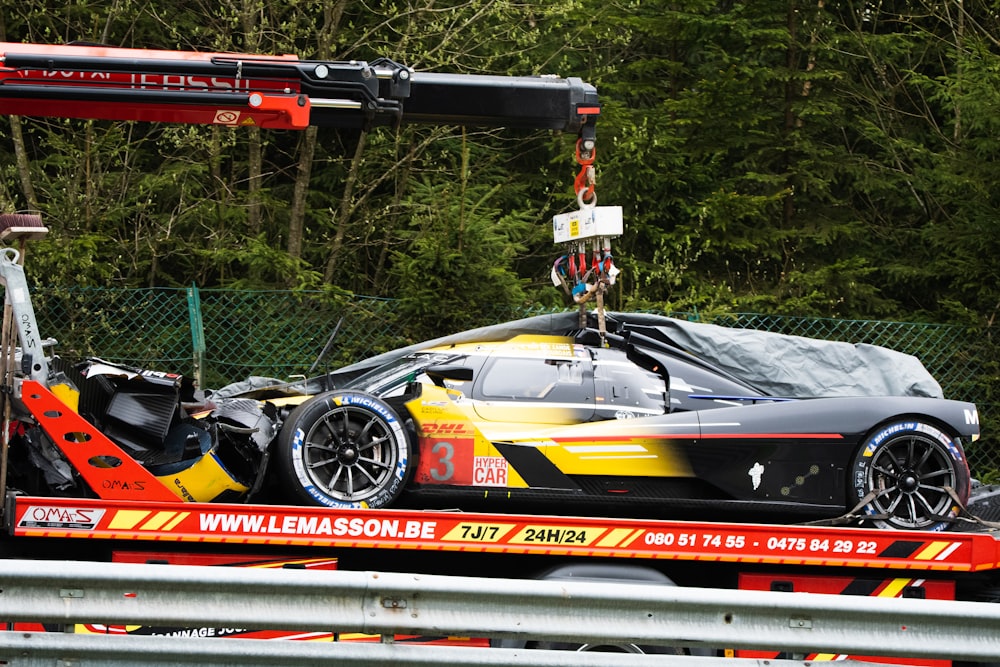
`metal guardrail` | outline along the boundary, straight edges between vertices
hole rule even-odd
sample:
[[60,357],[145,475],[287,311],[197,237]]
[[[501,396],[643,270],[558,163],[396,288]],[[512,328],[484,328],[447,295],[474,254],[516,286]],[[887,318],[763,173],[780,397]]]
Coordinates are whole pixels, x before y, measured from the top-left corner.
[[[735,667],[732,658],[695,658],[680,656],[592,653],[540,650],[490,649],[447,646],[418,646],[399,644],[322,643],[291,641],[269,641],[250,639],[178,639],[163,637],[81,635],[0,633],[3,642],[4,659],[13,667],[220,667],[328,667],[439,667],[443,665],[477,667],[527,666],[542,667],[692,667],[692,661],[697,659],[699,667]],[[801,662],[771,660],[768,667],[804,667]],[[866,663],[856,663],[851,667],[858,667]]]
[[[543,639],[563,642],[742,648],[807,653],[815,652],[981,661],[1000,661],[1000,605],[986,603],[704,589],[601,582],[492,579],[375,572],[283,570],[78,562],[0,560],[0,619],[10,622],[107,623],[193,627],[223,627],[440,636],[492,637],[510,640]],[[515,664],[554,665],[669,664],[678,660],[715,662],[715,658],[619,655],[392,644],[312,644],[303,642],[2,632],[0,636],[0,659],[11,665],[165,665],[348,664]]]

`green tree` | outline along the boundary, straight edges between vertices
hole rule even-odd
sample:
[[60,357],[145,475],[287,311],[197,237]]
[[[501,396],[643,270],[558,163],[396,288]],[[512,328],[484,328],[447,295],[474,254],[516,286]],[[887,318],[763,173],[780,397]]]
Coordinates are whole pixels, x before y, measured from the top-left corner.
[[[1000,278],[982,258],[993,250],[997,19],[989,3],[766,0],[747,2],[430,0],[381,3],[305,0],[275,5],[255,0],[187,0],[167,6],[124,0],[56,7],[46,0],[26,0],[2,16],[6,39],[54,42],[77,40],[143,47],[298,54],[310,58],[391,58],[423,70],[578,76],[598,86],[605,108],[598,126],[598,203],[625,207],[626,235],[614,243],[621,281],[611,294],[612,306],[992,322]],[[421,127],[311,132],[268,132],[104,122],[9,118],[0,122],[0,203],[7,209],[40,208],[54,232],[34,250],[31,275],[78,284],[300,286],[330,285],[362,293],[398,298],[417,288],[407,256],[455,246],[455,222],[494,214],[512,248],[493,257],[511,302],[558,303],[562,298],[547,280],[557,254],[547,228],[553,214],[575,208],[573,137],[515,131]],[[467,290],[484,289],[482,302],[498,302],[490,282],[472,281]],[[450,203],[432,217],[425,208],[433,193]]]
[[488,160],[476,160],[473,155],[483,149],[463,139],[446,158],[452,162],[445,171],[458,174],[457,180],[451,181],[427,177],[413,184],[411,194],[402,201],[410,222],[404,235],[405,243],[396,251],[391,272],[398,286],[402,314],[413,321],[413,331],[418,340],[473,327],[502,318],[525,302],[524,283],[512,269],[513,260],[523,249],[524,239],[530,236],[536,220],[508,204],[517,199],[520,188],[516,183],[483,184],[482,171],[489,169]]
[[836,185],[844,151],[835,134],[844,114],[829,86],[841,76],[836,64],[824,62],[819,44],[830,29],[821,5],[784,1],[747,3],[636,3],[608,19],[617,64],[599,75],[598,86],[606,100],[612,135],[609,147],[607,127],[602,126],[601,192],[625,203],[628,232],[620,244],[624,258],[623,297],[632,304],[668,303],[671,308],[721,309],[754,308],[768,311],[846,315],[875,307],[876,291],[859,287],[869,269],[846,249],[864,230],[844,209]]

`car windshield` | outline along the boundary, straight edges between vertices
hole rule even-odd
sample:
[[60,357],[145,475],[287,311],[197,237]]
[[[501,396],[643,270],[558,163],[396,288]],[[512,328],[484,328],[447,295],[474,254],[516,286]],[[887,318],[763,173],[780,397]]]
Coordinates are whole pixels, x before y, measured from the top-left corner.
[[430,383],[430,379],[423,375],[423,370],[432,365],[452,362],[463,357],[463,355],[440,353],[422,353],[418,352],[398,359],[376,368],[346,383],[342,388],[361,391],[381,397],[386,397],[396,395],[402,392],[408,382],[415,381]]

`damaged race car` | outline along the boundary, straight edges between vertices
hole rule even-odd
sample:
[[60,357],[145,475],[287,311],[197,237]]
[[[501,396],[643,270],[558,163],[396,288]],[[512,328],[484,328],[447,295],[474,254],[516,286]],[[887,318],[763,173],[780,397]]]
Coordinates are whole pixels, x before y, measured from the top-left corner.
[[[968,500],[971,482],[963,445],[979,438],[976,405],[942,398],[940,387],[915,358],[885,349],[691,323],[653,315],[608,313],[604,327],[581,327],[578,312],[535,317],[446,337],[379,356],[313,379],[288,382],[259,377],[202,394],[184,377],[138,371],[91,359],[67,373],[69,404],[177,496],[195,502],[250,500],[354,508],[396,505],[669,517],[789,521],[845,520],[886,528],[940,530],[948,528]],[[27,419],[19,423],[11,450],[15,481],[31,493],[91,493],[45,432]]]

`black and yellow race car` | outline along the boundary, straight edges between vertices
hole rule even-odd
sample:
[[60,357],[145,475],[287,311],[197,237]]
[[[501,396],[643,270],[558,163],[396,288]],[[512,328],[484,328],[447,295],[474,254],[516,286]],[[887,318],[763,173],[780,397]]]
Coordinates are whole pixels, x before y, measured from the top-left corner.
[[[78,367],[79,413],[187,501],[206,502],[254,498],[335,507],[383,507],[395,504],[456,508],[779,521],[828,520],[846,516],[887,529],[947,529],[969,498],[971,481],[963,446],[980,436],[975,404],[942,399],[939,386],[914,358],[879,348],[690,324],[658,316],[611,313],[601,326],[581,326],[577,312],[528,319],[459,334],[376,357],[309,380],[289,383],[257,378],[201,395],[181,376],[125,369],[93,359]],[[40,438],[26,433],[27,466],[42,471],[49,492],[73,493],[77,481]]]
[[[970,476],[962,445],[980,435],[976,406],[933,396],[940,390],[915,359],[874,348],[764,335],[771,356],[785,356],[792,376],[830,366],[830,350],[847,351],[852,360],[831,373],[818,372],[818,383],[797,381],[799,395],[777,395],[676,343],[681,331],[665,329],[666,318],[613,316],[611,332],[585,328],[561,335],[551,333],[572,325],[572,319],[523,320],[520,327],[493,327],[401,351],[341,372],[352,377],[295,408],[283,421],[275,448],[282,483],[298,501],[332,506],[385,506],[404,498],[438,506],[561,507],[563,511],[800,520],[836,517],[855,509],[872,524],[889,528],[944,529],[970,495]],[[850,368],[859,359],[888,366],[881,380],[865,369]],[[773,341],[781,341],[798,351],[778,355]],[[727,341],[739,340],[739,331],[715,331]],[[859,395],[863,391],[905,395]]]

